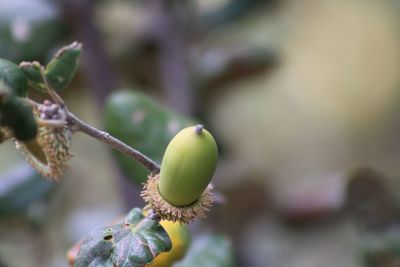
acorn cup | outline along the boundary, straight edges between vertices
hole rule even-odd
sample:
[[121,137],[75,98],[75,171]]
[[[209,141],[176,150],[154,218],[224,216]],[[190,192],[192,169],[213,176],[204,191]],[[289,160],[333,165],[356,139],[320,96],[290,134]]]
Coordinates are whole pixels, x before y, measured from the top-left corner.
[[160,174],[150,175],[142,193],[142,197],[161,219],[173,221],[178,221],[186,224],[198,217],[204,218],[213,201],[210,181],[216,169],[218,158],[218,150],[217,145],[212,135],[200,125],[196,125],[182,130],[173,138],[167,147],[162,161]]

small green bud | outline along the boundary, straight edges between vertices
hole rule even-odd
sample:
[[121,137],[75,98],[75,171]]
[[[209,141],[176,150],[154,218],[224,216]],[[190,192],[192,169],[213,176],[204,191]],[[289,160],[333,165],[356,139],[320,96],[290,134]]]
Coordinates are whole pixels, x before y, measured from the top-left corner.
[[19,68],[16,64],[7,60],[3,59],[0,58],[0,86],[3,87],[5,86],[11,90],[13,94],[19,97],[25,97],[27,94],[27,79],[24,74]]
[[39,62],[35,61],[33,62],[21,62],[19,66],[19,67],[28,79],[28,84],[33,88],[41,92],[47,92],[47,89],[45,83],[41,74],[41,69],[42,67]]
[[57,91],[61,91],[66,88],[69,83],[72,79],[78,67],[78,63],[82,47],[81,43],[75,42],[60,49],[56,54],[53,59],[49,62],[45,69],[46,78],[51,88]]

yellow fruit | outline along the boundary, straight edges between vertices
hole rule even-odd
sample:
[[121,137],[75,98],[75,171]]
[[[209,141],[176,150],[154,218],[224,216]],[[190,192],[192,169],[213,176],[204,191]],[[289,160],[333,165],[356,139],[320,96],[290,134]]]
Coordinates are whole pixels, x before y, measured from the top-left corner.
[[172,244],[172,249],[168,252],[164,252],[157,256],[152,262],[147,265],[147,267],[170,267],[175,262],[181,259],[185,256],[188,249],[191,241],[190,234],[188,227],[184,224],[180,224],[179,222],[173,222],[164,220],[160,222],[168,234],[171,240]]

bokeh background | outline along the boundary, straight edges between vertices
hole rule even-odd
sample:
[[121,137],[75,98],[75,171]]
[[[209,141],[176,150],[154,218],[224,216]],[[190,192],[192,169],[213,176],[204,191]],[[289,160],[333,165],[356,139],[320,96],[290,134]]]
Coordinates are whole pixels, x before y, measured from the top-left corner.
[[[75,40],[82,42],[84,48],[78,75],[62,95],[73,113],[96,127],[108,130],[160,162],[167,141],[184,125],[200,122],[215,135],[220,148],[220,162],[213,180],[219,200],[206,220],[198,220],[191,227],[193,239],[208,232],[222,234],[232,249],[233,257],[225,266],[268,267],[341,267],[346,266],[391,267],[400,266],[399,202],[400,190],[400,5],[399,1],[347,0],[145,0],[1,0],[0,5],[0,57],[16,62],[37,60],[46,64],[58,48]],[[67,266],[66,251],[90,230],[107,223],[136,206],[143,207],[139,186],[146,176],[144,170],[97,141],[78,133],[73,137],[71,168],[61,182],[52,184],[39,177],[24,161],[11,141],[0,145],[0,266],[12,267],[39,266]],[[31,91],[30,97],[41,102],[45,96]]]

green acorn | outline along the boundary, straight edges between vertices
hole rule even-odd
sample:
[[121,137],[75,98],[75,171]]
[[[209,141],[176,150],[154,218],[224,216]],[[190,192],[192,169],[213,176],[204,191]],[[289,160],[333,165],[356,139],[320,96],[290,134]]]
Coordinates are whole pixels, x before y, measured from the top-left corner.
[[145,200],[158,215],[163,219],[188,223],[196,217],[204,217],[212,203],[211,186],[209,183],[216,169],[218,158],[218,151],[216,142],[210,133],[204,129],[202,125],[198,125],[182,129],[171,141],[166,150],[162,161],[160,175],[150,176],[142,194]]
[[159,192],[164,199],[172,205],[181,207],[190,205],[198,200],[210,181],[216,168],[218,159],[218,152],[216,142],[210,133],[204,129],[202,125],[195,126],[186,128],[181,131],[172,139],[167,148],[162,161],[159,184]]

